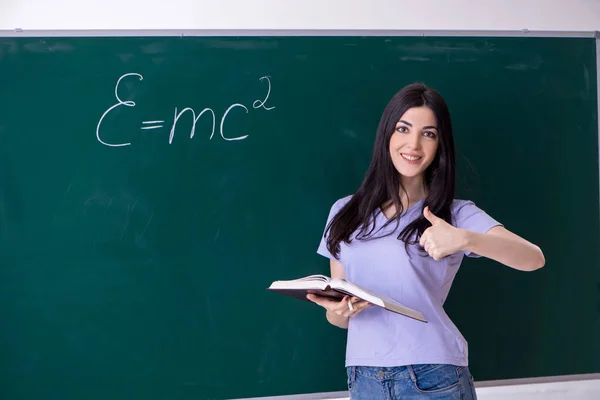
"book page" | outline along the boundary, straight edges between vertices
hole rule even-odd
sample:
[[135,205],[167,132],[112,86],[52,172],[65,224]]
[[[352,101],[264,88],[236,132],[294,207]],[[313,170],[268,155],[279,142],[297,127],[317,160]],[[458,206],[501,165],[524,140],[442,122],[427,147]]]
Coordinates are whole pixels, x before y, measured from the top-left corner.
[[324,275],[317,274],[315,275],[311,275],[301,278],[295,280],[297,281],[316,281],[329,282],[330,280],[330,278]]
[[378,305],[383,307],[384,305],[383,301],[380,298],[381,296],[375,294],[355,284],[350,282],[343,278],[333,278],[331,281],[331,287],[337,290],[342,291],[351,295],[356,296],[373,304]]
[[288,280],[284,280],[274,281],[268,289],[295,289],[306,290],[310,289],[317,290],[325,290],[329,286],[328,282],[328,278],[325,280],[317,278],[317,279],[314,278],[310,279],[302,278],[304,279]]
[[333,278],[331,281],[331,287],[336,290],[356,296],[373,304],[410,317],[421,321],[426,322],[424,316],[419,312],[410,308],[387,296],[376,294],[360,286],[341,278]]

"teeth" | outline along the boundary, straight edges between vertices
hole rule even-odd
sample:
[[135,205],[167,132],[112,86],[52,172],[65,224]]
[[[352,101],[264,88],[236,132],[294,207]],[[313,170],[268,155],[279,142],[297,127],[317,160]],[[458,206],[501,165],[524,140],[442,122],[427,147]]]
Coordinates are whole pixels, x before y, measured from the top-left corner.
[[422,157],[417,157],[405,155],[406,154],[401,154],[402,157],[410,161],[415,161],[421,158]]

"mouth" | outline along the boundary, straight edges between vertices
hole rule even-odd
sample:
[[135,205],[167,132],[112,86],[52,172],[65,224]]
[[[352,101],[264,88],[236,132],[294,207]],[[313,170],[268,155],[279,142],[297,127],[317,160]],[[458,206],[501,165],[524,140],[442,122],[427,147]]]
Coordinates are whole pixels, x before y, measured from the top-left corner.
[[400,154],[404,161],[410,164],[417,164],[421,161],[422,157],[421,156],[411,155],[403,153],[400,153]]

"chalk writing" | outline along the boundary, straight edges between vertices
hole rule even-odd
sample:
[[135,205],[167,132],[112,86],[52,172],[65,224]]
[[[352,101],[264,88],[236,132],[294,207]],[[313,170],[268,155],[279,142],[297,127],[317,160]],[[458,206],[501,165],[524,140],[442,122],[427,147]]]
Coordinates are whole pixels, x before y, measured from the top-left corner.
[[267,94],[265,98],[262,102],[258,100],[254,101],[253,106],[256,109],[263,107],[266,111],[271,110],[275,108],[276,107],[266,107],[265,104],[268,99],[269,96],[271,91],[271,86],[270,77],[268,76],[264,76],[258,79],[262,82],[265,78],[266,79],[268,83],[268,89]]
[[[212,108],[207,107],[198,113],[192,107],[186,107],[180,110],[175,106],[173,120],[167,141],[171,145],[174,139],[178,121],[182,118],[184,114],[191,114],[192,122],[189,138],[193,139],[196,132],[196,125],[198,121],[203,115],[210,116],[212,121],[212,130],[208,140],[212,140],[216,130],[217,116],[215,112]],[[114,91],[117,102],[104,111],[97,124],[96,131],[97,140],[103,145],[111,147],[121,147],[131,145],[131,142],[117,143],[109,143],[102,139],[100,132],[103,121],[108,114],[115,109],[122,106],[129,107],[135,107],[136,103],[131,100],[122,100],[119,94],[119,86],[123,79],[132,76],[138,77],[139,81],[143,81],[143,75],[134,72],[124,74],[117,80]],[[243,109],[247,115],[250,111],[244,104],[238,103],[234,103],[227,108],[220,119],[219,132],[222,139],[229,142],[244,140],[248,138],[249,134],[237,136],[229,135],[225,135],[225,122],[232,111],[237,108]],[[264,100],[255,100],[253,103],[253,109],[263,109],[267,111],[273,110],[275,106],[267,106],[272,86],[270,76],[262,76],[259,81],[266,81],[268,85],[266,95]],[[159,129],[164,127],[165,120],[149,120],[147,121],[142,121],[140,129],[146,131]]]
[[179,114],[176,107],[175,110],[175,115],[174,120],[169,137],[169,144],[171,144],[173,139],[177,123],[182,114],[189,110],[192,114],[193,120],[190,136],[190,140],[194,137],[196,124],[199,118],[206,112],[210,112],[212,115],[212,122],[213,120],[212,128],[212,132],[210,136],[209,141],[213,137],[215,129],[216,118],[213,110],[209,108],[206,108],[203,110],[196,116],[195,112],[192,108],[187,108],[183,109]]
[[101,124],[106,115],[114,109],[118,107],[123,105],[129,107],[133,107],[137,104],[131,100],[126,101],[122,101],[119,97],[118,92],[119,85],[122,79],[128,76],[138,76],[140,81],[143,80],[143,76],[137,73],[126,73],[119,78],[115,86],[115,96],[118,102],[106,110],[101,117],[97,125],[96,132],[96,136],[99,142],[107,146],[114,147],[119,147],[131,145],[131,143],[113,144],[107,143],[102,140],[99,133]]
[[224,114],[222,119],[221,120],[220,131],[222,138],[228,141],[242,140],[247,138],[249,136],[247,135],[234,138],[227,138],[224,136],[223,129],[224,123],[227,116],[232,109],[236,107],[241,107],[245,109],[246,113],[248,113],[248,110],[244,105],[240,104],[232,104],[227,110]]
[[[142,126],[141,129],[144,130],[154,129],[161,128],[164,126],[162,125],[155,125],[151,126]],[[165,122],[163,121],[143,121],[142,123],[143,125],[154,124],[160,124]]]

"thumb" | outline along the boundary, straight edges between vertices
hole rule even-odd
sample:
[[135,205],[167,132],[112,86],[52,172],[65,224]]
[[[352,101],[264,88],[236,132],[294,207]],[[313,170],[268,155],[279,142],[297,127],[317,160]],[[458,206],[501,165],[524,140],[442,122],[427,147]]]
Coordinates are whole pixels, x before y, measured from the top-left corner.
[[426,219],[433,225],[434,225],[440,221],[441,221],[441,219],[433,214],[430,210],[428,206],[426,206],[423,211],[423,214]]

